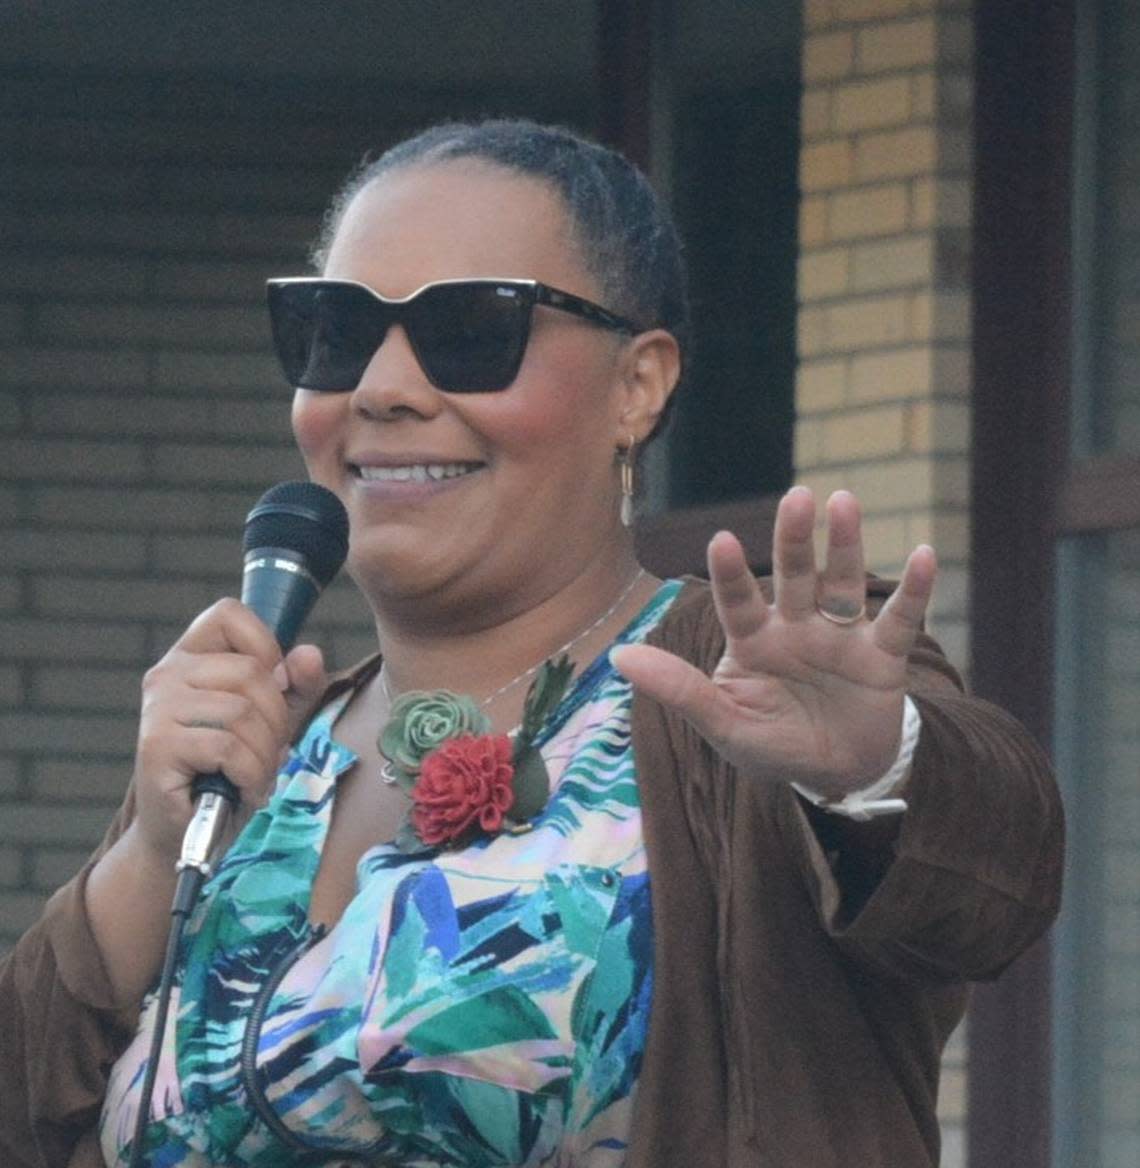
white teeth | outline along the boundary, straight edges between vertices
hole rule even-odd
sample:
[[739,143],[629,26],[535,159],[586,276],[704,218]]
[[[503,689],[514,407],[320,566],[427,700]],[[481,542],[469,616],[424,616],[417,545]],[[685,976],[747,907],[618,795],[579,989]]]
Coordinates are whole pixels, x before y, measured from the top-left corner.
[[424,483],[430,481],[439,481],[464,475],[476,468],[478,464],[468,463],[447,463],[445,464],[414,464],[403,466],[361,466],[357,468],[362,479],[367,481],[408,482]]

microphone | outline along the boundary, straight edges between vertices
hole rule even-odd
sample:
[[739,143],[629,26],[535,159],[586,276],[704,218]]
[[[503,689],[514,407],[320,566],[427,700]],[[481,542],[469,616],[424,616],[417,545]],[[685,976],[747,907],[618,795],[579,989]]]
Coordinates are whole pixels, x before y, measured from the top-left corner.
[[[348,547],[348,517],[336,494],[312,482],[285,482],[269,489],[247,515],[243,537],[244,565],[241,598],[273,633],[284,654],[292,647],[301,626],[325,586],[331,581],[345,560]],[[196,775],[192,784],[196,810],[185,834],[177,870],[194,869],[204,877],[209,875],[209,858],[225,824],[228,812],[240,802],[237,788],[222,772]]]

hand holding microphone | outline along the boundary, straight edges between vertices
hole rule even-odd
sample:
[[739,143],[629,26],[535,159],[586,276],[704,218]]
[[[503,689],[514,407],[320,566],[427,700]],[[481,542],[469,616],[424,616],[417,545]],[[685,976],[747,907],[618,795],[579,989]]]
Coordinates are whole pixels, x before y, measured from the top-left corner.
[[[314,483],[284,483],[268,491],[248,515],[243,542],[245,558],[241,604],[231,599],[220,601],[203,613],[145,678],[135,777],[139,825],[154,850],[174,858],[184,842],[180,866],[196,867],[205,874],[208,857],[222,831],[229,807],[240,802],[256,808],[272,786],[282,749],[325,686],[325,672],[319,651],[308,645],[289,652],[301,624],[324,587],[340,568],[347,550],[347,518],[337,496]],[[191,792],[198,808],[189,831]]]

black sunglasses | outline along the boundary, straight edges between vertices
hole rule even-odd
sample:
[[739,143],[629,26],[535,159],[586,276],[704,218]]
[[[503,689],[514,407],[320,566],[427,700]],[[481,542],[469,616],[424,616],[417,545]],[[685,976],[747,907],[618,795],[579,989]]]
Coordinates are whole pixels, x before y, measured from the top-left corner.
[[325,392],[348,391],[355,389],[392,323],[400,324],[427,379],[438,389],[455,394],[505,390],[516,378],[527,346],[533,309],[536,304],[564,311],[611,330],[632,334],[643,331],[634,323],[592,302],[533,280],[484,278],[447,280],[427,284],[405,298],[389,299],[354,281],[301,277],[268,280],[268,303],[275,349],[287,379],[294,387]]

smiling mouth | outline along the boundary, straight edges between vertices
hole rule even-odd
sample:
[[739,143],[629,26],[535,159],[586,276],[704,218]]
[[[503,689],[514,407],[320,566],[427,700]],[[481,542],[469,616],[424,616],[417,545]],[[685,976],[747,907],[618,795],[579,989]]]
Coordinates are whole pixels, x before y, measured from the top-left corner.
[[482,468],[485,464],[478,462],[450,462],[446,463],[421,463],[396,466],[360,466],[352,465],[351,469],[355,476],[367,482],[416,483],[440,482],[460,478]]

